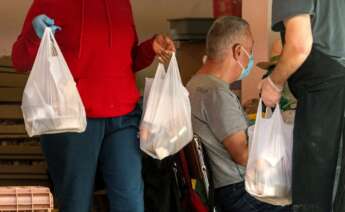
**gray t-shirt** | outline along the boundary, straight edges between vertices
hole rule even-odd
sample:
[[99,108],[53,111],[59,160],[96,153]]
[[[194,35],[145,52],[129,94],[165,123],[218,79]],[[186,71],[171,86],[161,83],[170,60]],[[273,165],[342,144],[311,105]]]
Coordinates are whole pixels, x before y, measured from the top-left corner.
[[234,133],[246,130],[248,126],[245,114],[236,95],[229,89],[229,84],[210,75],[196,75],[191,79],[187,85],[187,89],[189,90],[192,109],[192,118],[193,130],[201,139],[209,156],[211,168],[213,172],[214,186],[218,188],[232,184],[242,182],[244,174],[245,168],[239,165],[235,164],[230,155],[223,144],[224,139]]
[[280,31],[284,30],[283,21],[291,17],[302,14],[311,14],[312,29],[314,42],[314,46],[319,50],[345,65],[345,0],[273,0],[272,11],[272,29],[276,31]]

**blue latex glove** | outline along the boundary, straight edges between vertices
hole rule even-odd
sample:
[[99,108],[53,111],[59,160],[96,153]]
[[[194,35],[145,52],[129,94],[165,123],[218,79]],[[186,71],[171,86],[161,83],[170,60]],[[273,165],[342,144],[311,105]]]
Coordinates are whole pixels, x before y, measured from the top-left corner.
[[54,20],[50,18],[45,15],[42,14],[37,16],[33,19],[32,24],[36,34],[39,38],[42,38],[44,31],[46,27],[50,27],[53,33],[54,33],[58,30],[61,30],[61,27],[57,26],[54,24]]

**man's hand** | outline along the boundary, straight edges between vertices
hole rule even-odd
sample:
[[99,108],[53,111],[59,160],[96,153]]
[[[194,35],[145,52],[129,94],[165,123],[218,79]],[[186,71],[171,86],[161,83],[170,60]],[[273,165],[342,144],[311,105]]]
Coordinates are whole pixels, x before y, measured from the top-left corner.
[[266,77],[259,85],[259,90],[261,90],[261,97],[265,105],[269,107],[272,107],[277,106],[275,105],[279,103],[281,97],[281,93],[283,88],[276,85],[274,83],[271,79],[270,77]]
[[160,35],[156,35],[154,40],[153,43],[153,49],[160,62],[165,64],[169,63],[172,53],[176,51],[176,49],[173,41],[167,36],[159,34]]

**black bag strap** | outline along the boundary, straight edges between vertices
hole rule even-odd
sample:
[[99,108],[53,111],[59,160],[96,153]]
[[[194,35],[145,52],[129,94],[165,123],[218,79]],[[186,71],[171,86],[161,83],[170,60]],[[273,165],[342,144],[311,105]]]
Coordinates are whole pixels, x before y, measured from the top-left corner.
[[199,136],[195,134],[194,133],[194,137],[193,142],[197,143],[197,146],[200,147],[204,164],[201,165],[204,165],[206,169],[207,179],[208,179],[208,183],[207,204],[210,212],[211,212],[215,209],[215,205],[214,196],[215,191],[213,179],[213,175],[212,170],[207,152],[204,145],[202,143]]
[[198,141],[202,148],[204,159],[205,164],[207,168],[207,170],[206,170],[208,175],[209,183],[208,204],[209,210],[210,212],[214,211],[215,207],[215,190],[213,178],[213,174],[209,159],[208,155],[205,149],[205,146],[200,141]]

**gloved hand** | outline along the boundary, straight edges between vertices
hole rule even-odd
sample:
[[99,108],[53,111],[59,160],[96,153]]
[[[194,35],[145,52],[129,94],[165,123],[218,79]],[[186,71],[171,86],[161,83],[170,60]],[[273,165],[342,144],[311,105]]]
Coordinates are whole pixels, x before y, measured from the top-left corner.
[[54,33],[58,30],[61,30],[61,27],[57,26],[54,24],[54,20],[50,18],[43,14],[37,16],[33,19],[32,24],[36,34],[39,38],[42,38],[44,31],[46,27],[50,27],[53,33]]

